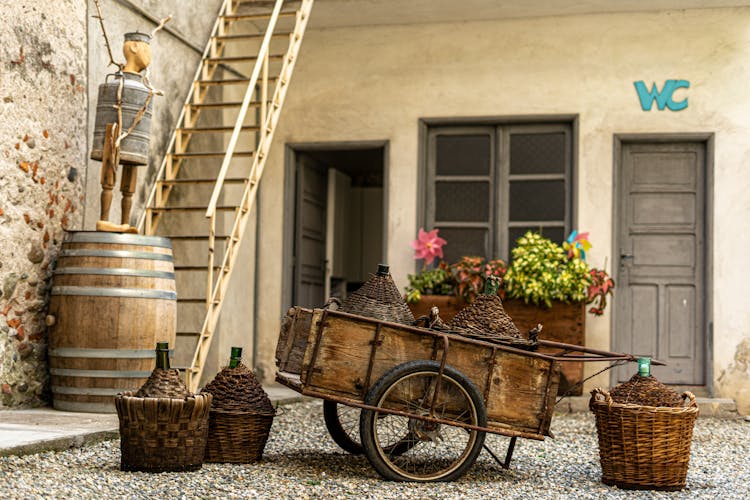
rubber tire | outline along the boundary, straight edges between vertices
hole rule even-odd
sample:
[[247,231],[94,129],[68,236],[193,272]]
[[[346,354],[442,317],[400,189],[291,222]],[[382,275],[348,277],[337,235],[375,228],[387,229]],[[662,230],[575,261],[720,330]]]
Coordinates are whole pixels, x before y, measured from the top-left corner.
[[357,409],[352,407],[347,407],[333,401],[324,400],[323,405],[323,414],[326,427],[331,437],[338,446],[349,453],[356,455],[364,454],[364,450],[361,443],[353,439],[344,429],[339,417],[339,408],[343,407],[353,410]]
[[[470,451],[459,466],[449,474],[439,478],[426,478],[422,480],[401,475],[397,470],[392,469],[379,453],[373,426],[376,412],[369,410],[362,410],[360,418],[360,434],[365,455],[375,470],[386,479],[394,481],[427,482],[444,482],[456,480],[465,474],[474,463],[481,451],[485,440],[485,432],[477,431],[476,439]],[[440,363],[436,361],[426,360],[418,360],[404,363],[395,367],[384,375],[371,387],[364,399],[364,403],[375,407],[391,386],[399,382],[402,378],[418,372],[426,372],[439,373]],[[476,410],[476,426],[487,427],[487,419],[486,408],[481,395],[473,382],[456,369],[446,365],[443,371],[443,377],[448,377],[452,379],[466,391]]]

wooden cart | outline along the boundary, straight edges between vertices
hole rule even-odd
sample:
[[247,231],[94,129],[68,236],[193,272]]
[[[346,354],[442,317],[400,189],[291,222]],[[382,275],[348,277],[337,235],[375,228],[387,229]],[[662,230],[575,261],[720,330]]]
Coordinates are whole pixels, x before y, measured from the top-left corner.
[[423,328],[407,326],[325,309],[312,310],[295,307],[284,318],[277,347],[277,381],[304,395],[323,399],[326,424],[334,440],[347,451],[365,454],[375,469],[386,479],[406,481],[451,481],[463,475],[481,452],[487,432],[512,437],[502,466],[508,468],[517,437],[541,440],[548,436],[560,375],[560,361],[635,361],[634,356],[539,340],[539,346],[560,348],[556,354],[544,354]]

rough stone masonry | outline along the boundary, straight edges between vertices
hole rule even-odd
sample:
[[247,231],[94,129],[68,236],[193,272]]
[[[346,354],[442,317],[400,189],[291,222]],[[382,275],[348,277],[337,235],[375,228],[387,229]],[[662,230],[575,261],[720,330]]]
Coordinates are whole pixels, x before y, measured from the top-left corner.
[[47,387],[45,310],[51,282],[51,266],[62,242],[65,229],[81,228],[86,159],[86,2],[74,0],[59,0],[55,2],[11,2],[4,6],[4,26],[0,35],[0,406],[36,405],[45,403]]

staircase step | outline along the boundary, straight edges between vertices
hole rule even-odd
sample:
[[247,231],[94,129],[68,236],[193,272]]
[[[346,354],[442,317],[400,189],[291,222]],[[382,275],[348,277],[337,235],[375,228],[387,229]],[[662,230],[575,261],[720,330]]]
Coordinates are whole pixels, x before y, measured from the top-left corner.
[[[174,266],[174,270],[177,271],[207,271],[207,267],[206,265],[198,266],[186,266],[182,265],[184,266]],[[219,271],[221,268],[221,266],[214,266],[214,271]]]
[[241,107],[242,103],[241,101],[233,101],[231,102],[202,103],[197,104],[195,103],[190,103],[186,106],[197,109],[221,109],[228,108]]
[[[234,78],[232,79],[221,79],[211,80],[213,79],[205,80],[196,80],[201,85],[210,86],[227,85],[231,85],[248,84],[250,80],[249,78]],[[276,81],[279,77],[268,77],[269,82]],[[260,79],[256,85],[260,85]]]
[[[217,151],[213,152],[199,152],[177,153],[167,153],[174,158],[182,159],[195,158],[207,158],[216,157],[223,158],[227,153],[223,151]],[[251,157],[254,155],[254,151],[235,151],[233,156],[238,157]]]
[[[220,16],[222,20],[233,21],[242,21],[265,20],[271,18],[271,13],[246,14],[237,14]],[[282,11],[279,13],[279,17],[292,17],[296,15],[297,11],[295,10],[291,10],[287,11]]]
[[186,337],[191,336],[198,336],[202,333],[199,331],[192,331],[188,332],[182,331],[177,331],[176,334],[178,336],[182,336]]
[[[180,235],[178,236],[168,236],[168,238],[172,240],[189,241],[195,241],[208,240],[209,237],[206,235]],[[215,235],[215,240],[223,240],[231,238],[231,235]],[[203,268],[206,269],[206,267]]]
[[[195,184],[216,184],[216,178],[183,178],[179,179],[163,180],[156,181],[161,184],[172,185]],[[248,182],[248,178],[224,178],[224,184],[242,184]]]
[[[215,36],[211,38],[219,41],[223,41],[227,42],[244,40],[259,39],[263,39],[266,33],[258,33],[254,34],[245,34],[225,35]],[[292,34],[292,32],[279,32],[277,33],[273,33],[272,38],[285,38]]]
[[[230,63],[256,61],[258,58],[258,56],[226,56],[222,57],[207,58],[203,60],[213,64]],[[272,54],[268,56],[269,60],[280,61],[284,59],[284,54]]]
[[[176,207],[148,207],[147,211],[148,210],[155,212],[187,212],[202,211],[206,211],[208,207],[204,206],[178,206]],[[234,206],[217,206],[216,209],[218,211],[234,211],[240,209],[240,207]]]
[[[175,130],[181,133],[218,133],[233,132],[235,126],[215,126],[213,127],[196,127],[184,128],[180,127]],[[240,131],[245,131],[256,132],[260,130],[260,127],[256,126],[242,126]]]

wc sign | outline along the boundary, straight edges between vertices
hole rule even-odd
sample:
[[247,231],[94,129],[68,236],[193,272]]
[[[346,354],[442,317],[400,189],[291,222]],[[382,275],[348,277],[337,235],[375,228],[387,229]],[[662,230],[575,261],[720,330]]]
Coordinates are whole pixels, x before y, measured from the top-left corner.
[[675,91],[682,88],[689,89],[690,83],[686,80],[671,80],[666,80],[660,91],[655,82],[652,85],[650,91],[643,81],[636,81],[634,84],[643,111],[650,111],[655,101],[658,110],[662,111],[666,108],[672,111],[679,111],[687,108],[688,104],[687,96],[681,100],[675,100],[674,95]]

